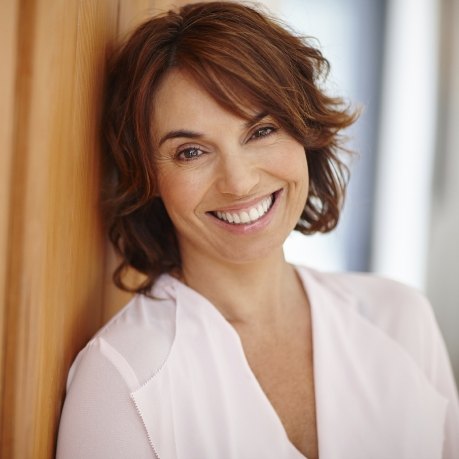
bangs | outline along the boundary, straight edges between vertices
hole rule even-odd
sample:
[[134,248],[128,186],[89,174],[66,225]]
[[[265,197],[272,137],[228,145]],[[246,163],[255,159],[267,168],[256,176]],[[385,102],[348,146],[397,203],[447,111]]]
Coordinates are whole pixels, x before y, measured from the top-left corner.
[[254,111],[259,111],[266,108],[262,106],[257,93],[251,88],[247,86],[246,82],[236,76],[225,73],[219,68],[214,65],[205,63],[207,64],[183,68],[183,70],[222,107],[232,113],[244,119],[248,119],[253,115]]
[[274,119],[296,140],[303,144],[306,136],[305,132],[307,128],[300,113],[292,109],[297,108],[288,103],[282,103],[288,100],[285,96],[274,94],[279,91],[279,86],[272,86],[259,79],[251,76],[239,67],[222,66],[220,63],[191,60],[188,55],[184,60],[179,63],[175,68],[187,75],[206,92],[223,108],[229,112],[245,120],[251,120],[256,113],[266,113]]
[[[231,21],[225,21],[221,18],[206,24],[198,20],[174,38],[173,57],[170,63],[172,68],[176,68],[185,72],[223,107],[234,114],[246,119],[253,116],[254,110],[266,112],[273,116],[291,132],[298,131],[299,124],[304,126],[298,103],[298,84],[291,56],[279,43],[279,37],[275,40],[266,41],[260,30],[255,30],[254,24],[235,23]],[[301,119],[300,123],[295,123],[297,128],[293,130],[292,121]],[[292,38],[296,42],[298,38]]]

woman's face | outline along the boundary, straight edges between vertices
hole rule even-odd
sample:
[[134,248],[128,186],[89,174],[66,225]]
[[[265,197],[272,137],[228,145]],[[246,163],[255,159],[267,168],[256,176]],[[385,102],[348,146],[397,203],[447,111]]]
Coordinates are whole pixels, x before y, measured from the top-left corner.
[[228,263],[243,263],[262,259],[277,252],[282,254],[282,244],[297,222],[305,205],[308,191],[308,172],[304,148],[294,139],[268,114],[253,110],[253,118],[249,121],[226,111],[190,78],[178,71],[173,71],[162,82],[155,97],[152,132],[155,144],[158,183],[160,196],[175,227],[183,263],[189,266],[198,261],[214,261]]

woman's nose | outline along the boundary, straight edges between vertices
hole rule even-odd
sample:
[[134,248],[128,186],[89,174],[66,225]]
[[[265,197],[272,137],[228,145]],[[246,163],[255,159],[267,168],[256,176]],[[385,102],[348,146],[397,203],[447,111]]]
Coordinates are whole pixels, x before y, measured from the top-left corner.
[[249,152],[232,152],[231,154],[223,155],[219,162],[217,182],[217,188],[220,193],[242,197],[251,194],[259,182],[259,171],[256,165],[251,159]]

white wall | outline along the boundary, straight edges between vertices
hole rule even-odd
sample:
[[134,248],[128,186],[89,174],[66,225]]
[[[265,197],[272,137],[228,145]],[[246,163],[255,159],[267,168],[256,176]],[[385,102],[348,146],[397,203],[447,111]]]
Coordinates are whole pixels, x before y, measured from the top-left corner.
[[429,230],[431,183],[435,141],[438,56],[438,11],[437,0],[390,0],[389,5],[386,34],[382,96],[382,114],[377,171],[377,182],[373,244],[373,258],[372,271],[401,281],[423,290],[425,285],[427,245]]

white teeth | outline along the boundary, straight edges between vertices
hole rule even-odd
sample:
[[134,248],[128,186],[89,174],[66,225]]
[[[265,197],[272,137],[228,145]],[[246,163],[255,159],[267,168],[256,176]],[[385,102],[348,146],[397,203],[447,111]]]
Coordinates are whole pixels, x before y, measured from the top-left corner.
[[232,213],[219,211],[215,211],[214,215],[221,220],[234,224],[243,224],[252,223],[258,220],[265,215],[270,208],[273,202],[273,195],[270,195],[262,201],[253,207],[240,212],[234,212]]
[[241,211],[240,216],[241,223],[248,223],[250,222],[250,218],[248,214],[246,212],[242,212]]
[[253,221],[257,220],[260,216],[257,209],[255,208],[251,208],[249,212],[249,216],[251,221]]

